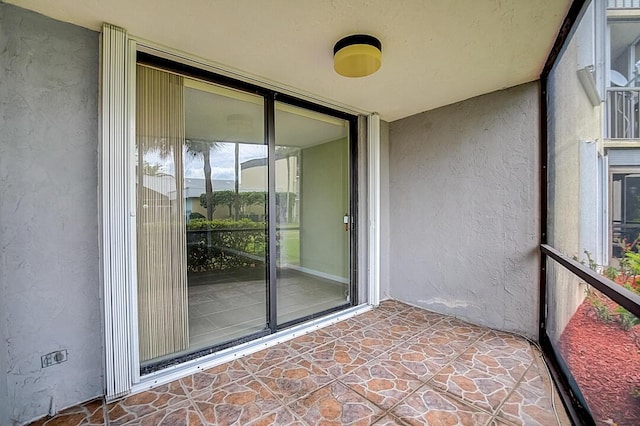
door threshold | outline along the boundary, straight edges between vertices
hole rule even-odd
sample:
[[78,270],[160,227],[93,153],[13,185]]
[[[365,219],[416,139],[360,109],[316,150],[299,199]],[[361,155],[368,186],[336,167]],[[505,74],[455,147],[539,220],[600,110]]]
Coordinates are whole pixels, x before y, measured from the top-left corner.
[[373,305],[363,304],[324,316],[267,336],[261,337],[252,341],[240,344],[178,365],[174,365],[158,371],[140,377],[140,382],[132,385],[131,391],[127,396],[145,391],[173,381],[214,367],[234,360],[309,333],[366,312],[372,309]]

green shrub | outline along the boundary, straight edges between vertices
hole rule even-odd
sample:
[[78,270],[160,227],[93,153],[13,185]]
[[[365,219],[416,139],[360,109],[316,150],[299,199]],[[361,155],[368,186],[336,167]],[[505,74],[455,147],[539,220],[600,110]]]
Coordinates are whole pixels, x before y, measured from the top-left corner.
[[597,319],[605,323],[609,323],[613,321],[613,316],[608,306],[602,301],[600,297],[589,288],[587,290],[587,299],[591,305],[596,315]]
[[202,219],[189,220],[187,227],[187,261],[188,269],[193,272],[228,269],[255,266],[259,263],[263,265],[266,252],[266,222],[256,222],[246,219],[235,221],[230,219],[209,221]]
[[640,275],[640,253],[635,252],[631,251],[625,251],[625,264],[629,269],[630,273],[633,277],[633,283],[635,286],[635,280],[636,276]]
[[631,313],[623,307],[619,307],[615,310],[618,315],[618,320],[622,329],[627,331],[636,325],[640,324],[640,319]]
[[601,321],[605,323],[610,323],[613,321],[613,317],[609,308],[609,307],[604,304],[601,303],[599,304],[594,305],[594,310],[595,308],[597,318]]
[[619,275],[620,273],[617,268],[616,268],[612,266],[608,266],[604,273],[607,278],[611,280],[615,280]]

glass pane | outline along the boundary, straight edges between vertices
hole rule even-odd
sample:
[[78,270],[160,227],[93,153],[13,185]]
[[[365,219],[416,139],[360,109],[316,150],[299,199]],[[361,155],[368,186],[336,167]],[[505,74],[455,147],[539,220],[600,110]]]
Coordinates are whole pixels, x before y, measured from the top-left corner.
[[235,339],[266,328],[266,207],[267,173],[264,166],[267,162],[267,149],[264,136],[264,113],[263,98],[209,84],[187,81],[185,90],[186,112],[185,197],[186,213],[189,218],[187,229],[187,255],[190,311],[189,315],[191,348],[195,349]]
[[[264,135],[264,105],[261,97],[139,66],[138,71],[138,273],[141,361],[143,366],[201,350],[261,331],[266,328],[266,258],[267,236],[266,228],[267,150]],[[170,210],[168,226],[159,220],[146,220],[149,211]],[[171,228],[155,240],[147,237],[146,227],[156,233],[161,229]],[[163,79],[170,79],[174,91],[168,91],[167,84],[158,84]]]
[[295,320],[349,303],[350,299],[350,209],[349,205],[350,193],[349,182],[350,170],[348,121],[322,114],[276,102],[276,145],[275,172],[276,176],[277,282],[277,316],[279,324]]

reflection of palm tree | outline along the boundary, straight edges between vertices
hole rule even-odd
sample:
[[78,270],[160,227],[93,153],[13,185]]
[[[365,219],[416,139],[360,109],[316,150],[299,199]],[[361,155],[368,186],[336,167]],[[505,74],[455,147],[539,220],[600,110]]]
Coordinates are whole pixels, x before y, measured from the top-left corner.
[[214,205],[213,200],[213,188],[211,172],[211,166],[210,155],[212,150],[216,150],[219,146],[217,141],[211,141],[199,139],[188,139],[184,141],[188,152],[193,156],[202,156],[204,165],[205,193],[207,216],[207,220],[211,221],[213,218]]
[[143,174],[149,176],[157,176],[161,174],[162,172],[162,166],[159,164],[153,163],[153,164],[146,161],[143,161]]

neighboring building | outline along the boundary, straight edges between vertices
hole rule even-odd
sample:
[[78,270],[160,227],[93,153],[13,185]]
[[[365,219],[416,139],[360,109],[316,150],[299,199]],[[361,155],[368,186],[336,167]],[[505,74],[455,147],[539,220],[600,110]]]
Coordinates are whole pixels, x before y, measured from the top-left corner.
[[623,240],[632,243],[640,237],[640,187],[638,178],[640,171],[640,80],[640,1],[609,1],[606,16],[606,31],[607,36],[605,63],[608,73],[605,77],[606,85],[604,132],[604,140],[603,147],[607,166],[608,186],[605,190],[609,193],[608,219],[609,227],[609,255],[615,257],[620,256],[619,241]]

